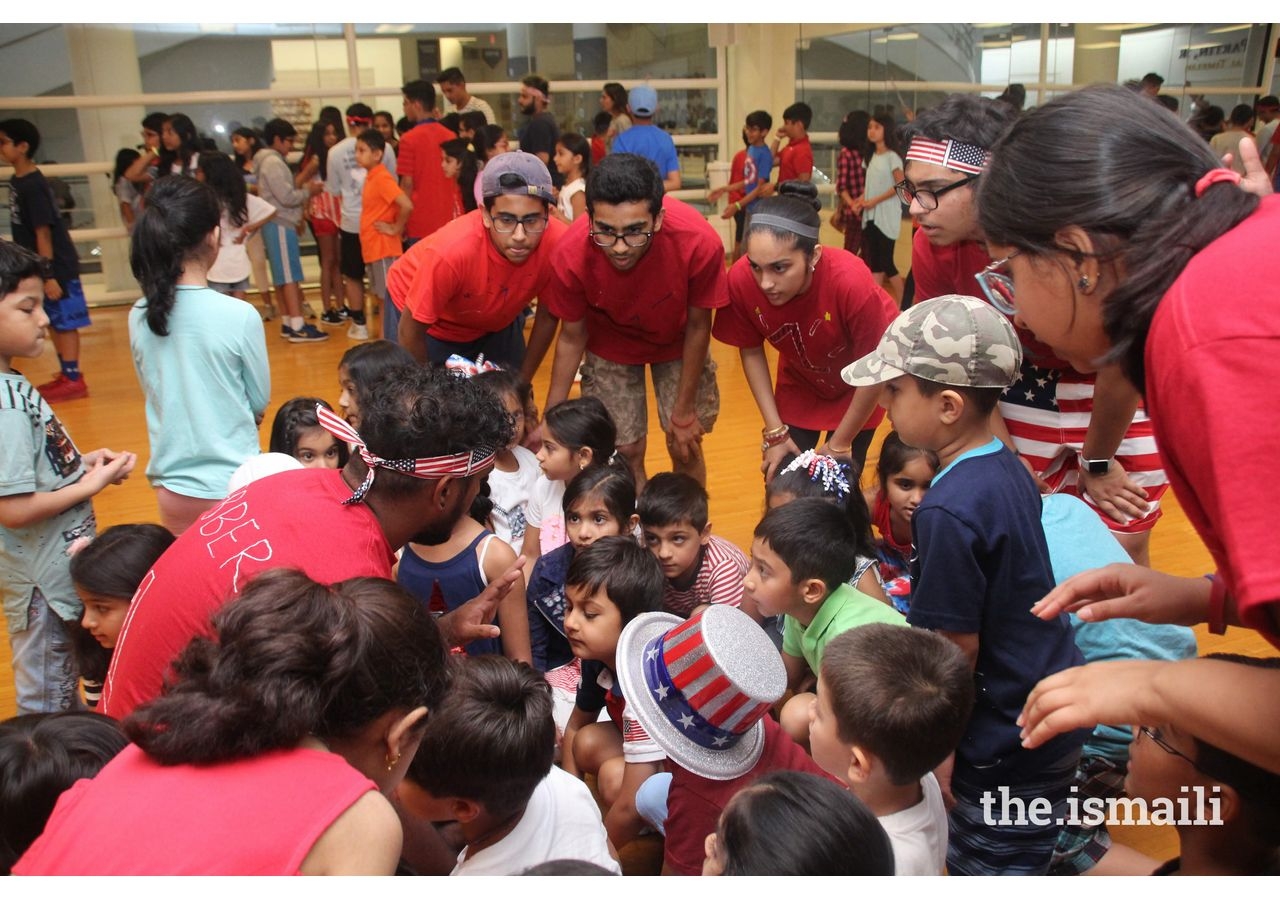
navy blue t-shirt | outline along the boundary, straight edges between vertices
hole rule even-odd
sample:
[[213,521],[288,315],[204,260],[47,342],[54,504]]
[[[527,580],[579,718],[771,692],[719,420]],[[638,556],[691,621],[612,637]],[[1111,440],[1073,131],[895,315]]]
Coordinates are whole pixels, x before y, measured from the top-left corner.
[[978,635],[979,648],[975,671],[976,701],[974,711],[957,751],[957,770],[969,779],[1035,773],[1082,745],[1088,729],[1062,734],[1034,750],[1022,749],[1016,721],[1031,690],[1042,678],[1082,662],[1067,615],[1046,622],[1028,611],[1055,586],[1040,517],[1041,499],[1033,479],[1012,452],[996,440],[961,456],[937,475],[911,520],[915,551],[911,564],[913,592],[908,621],[914,627]]
[[62,284],[79,277],[79,265],[78,256],[62,218],[54,194],[46,177],[38,169],[24,176],[13,175],[10,180],[10,207],[12,235],[15,242],[34,253],[38,253],[35,229],[43,225],[50,228],[53,254],[51,275]]

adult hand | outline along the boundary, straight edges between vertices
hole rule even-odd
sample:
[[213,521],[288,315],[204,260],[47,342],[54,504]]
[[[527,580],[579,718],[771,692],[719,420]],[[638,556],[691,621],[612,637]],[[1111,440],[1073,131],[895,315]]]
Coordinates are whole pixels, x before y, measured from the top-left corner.
[[95,492],[110,484],[121,484],[132,471],[136,463],[136,455],[131,452],[118,453],[105,448],[81,455],[87,471],[83,477],[87,485],[93,486]]
[[[1239,156],[1245,171],[1239,186],[1243,189],[1262,197],[1269,195],[1273,192],[1272,182],[1265,170],[1254,138],[1248,136],[1241,139],[1239,146]],[[1223,166],[1231,167],[1234,154],[1228,153],[1223,155]]]
[[1095,622],[1115,618],[1131,618],[1154,624],[1194,625],[1208,620],[1211,585],[1208,579],[1178,577],[1130,563],[1114,563],[1105,567],[1080,573],[1062,582],[1029,610],[1045,620],[1064,612],[1074,612],[1085,622]]
[[1029,749],[1039,746],[1055,735],[1079,728],[1091,728],[1100,723],[1155,724],[1146,722],[1155,692],[1155,680],[1170,663],[1143,660],[1099,662],[1067,669],[1041,680],[1030,693],[1017,723],[1020,727],[1023,746]]
[[698,459],[702,453],[700,447],[704,430],[696,414],[691,414],[691,420],[683,425],[677,425],[674,420],[674,412],[673,417],[669,422],[669,430],[667,434],[667,444],[677,462],[687,463]]
[[476,640],[500,637],[500,628],[492,623],[499,604],[509,591],[512,585],[523,576],[523,567],[527,558],[521,554],[501,577],[489,583],[481,593],[454,610],[437,619],[437,625],[447,646],[464,646]]
[[[844,452],[833,451],[829,440],[818,447],[816,452],[820,455],[824,455],[844,462],[850,465],[851,467],[856,468],[852,455],[852,445]],[[854,477],[857,478],[859,473],[855,473]]]
[[1082,467],[1079,471],[1080,486],[1090,497],[1101,511],[1115,522],[1124,525],[1147,514],[1150,508],[1146,490],[1132,480],[1122,466],[1113,459],[1105,475],[1092,475]]
[[799,455],[801,450],[789,436],[785,442],[766,448],[763,452],[761,471],[765,477],[766,484],[771,482],[778,467],[783,459],[789,454]]

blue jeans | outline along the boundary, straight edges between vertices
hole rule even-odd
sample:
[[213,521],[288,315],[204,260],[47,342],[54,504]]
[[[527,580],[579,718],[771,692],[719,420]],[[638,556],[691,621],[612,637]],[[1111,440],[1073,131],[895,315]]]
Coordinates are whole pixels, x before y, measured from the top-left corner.
[[66,628],[49,606],[42,593],[35,588],[29,607],[26,630],[9,634],[18,714],[57,712],[80,707],[77,690],[78,677],[72,654],[71,640]]

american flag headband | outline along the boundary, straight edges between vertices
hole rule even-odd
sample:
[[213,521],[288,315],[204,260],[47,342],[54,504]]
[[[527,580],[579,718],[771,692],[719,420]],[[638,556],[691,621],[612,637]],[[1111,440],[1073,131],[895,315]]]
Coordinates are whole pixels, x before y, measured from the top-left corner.
[[952,170],[969,174],[982,174],[989,161],[991,152],[979,146],[952,140],[938,141],[924,137],[916,136],[912,141],[906,156],[907,160],[939,165]]
[[482,449],[442,456],[413,459],[385,460],[369,451],[363,440],[353,427],[331,410],[317,403],[316,412],[320,425],[335,437],[354,445],[368,469],[365,480],[342,505],[347,505],[363,501],[373,483],[377,468],[385,468],[420,479],[437,479],[445,476],[466,477],[491,465],[495,458],[495,451]]
[[835,495],[838,501],[843,503],[850,494],[850,483],[840,463],[832,457],[819,454],[812,450],[806,450],[796,457],[782,472],[802,471],[806,473],[810,481],[821,484],[825,492]]

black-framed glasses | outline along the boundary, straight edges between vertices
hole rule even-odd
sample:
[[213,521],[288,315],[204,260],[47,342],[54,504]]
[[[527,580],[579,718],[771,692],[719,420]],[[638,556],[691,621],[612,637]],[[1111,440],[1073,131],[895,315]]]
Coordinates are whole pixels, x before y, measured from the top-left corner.
[[589,232],[592,241],[598,246],[604,248],[612,248],[620,239],[627,247],[638,248],[646,246],[650,241],[654,233],[653,231],[641,232],[627,232],[619,234],[609,231],[597,231],[593,230]]
[[1000,271],[1018,253],[1016,252],[1006,257],[993,262],[974,276],[976,281],[993,307],[1007,315],[1014,315],[1017,311],[1014,301],[1014,284],[1011,276],[1005,272]]
[[514,233],[518,227],[522,226],[527,234],[531,235],[540,234],[545,230],[548,220],[548,216],[533,214],[522,217],[518,217],[505,213],[499,213],[491,216],[494,228],[497,232],[505,234]]
[[913,183],[906,179],[894,185],[898,197],[902,203],[909,205],[914,201],[925,211],[932,211],[938,208],[939,198],[948,192],[971,183],[980,177],[980,173],[971,174],[960,180],[934,190],[918,189]]
[[1182,758],[1198,770],[1200,769],[1195,760],[1180,751],[1167,742],[1163,737],[1159,728],[1151,728],[1147,726],[1140,726],[1139,731],[1165,752]]

